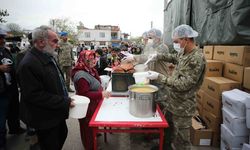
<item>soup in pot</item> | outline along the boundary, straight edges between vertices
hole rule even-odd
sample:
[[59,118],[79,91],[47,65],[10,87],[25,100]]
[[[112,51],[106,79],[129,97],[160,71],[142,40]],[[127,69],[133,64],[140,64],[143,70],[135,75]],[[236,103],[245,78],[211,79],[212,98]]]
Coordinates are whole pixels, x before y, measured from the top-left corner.
[[158,90],[155,89],[150,87],[136,87],[134,88],[133,88],[129,91],[140,93],[152,93]]

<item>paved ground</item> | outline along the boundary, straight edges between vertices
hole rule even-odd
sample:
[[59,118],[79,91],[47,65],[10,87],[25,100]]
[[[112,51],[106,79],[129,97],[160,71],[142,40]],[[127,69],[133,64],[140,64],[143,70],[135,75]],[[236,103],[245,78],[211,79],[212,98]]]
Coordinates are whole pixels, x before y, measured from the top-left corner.
[[[142,135],[136,134],[117,133],[113,133],[111,134],[107,134],[108,139],[108,143],[104,143],[103,135],[99,137],[98,138],[98,150],[150,150],[150,148],[158,141],[154,140],[147,140],[144,138],[142,138]],[[79,125],[77,120],[73,119],[68,119],[67,122],[69,131],[68,136],[64,145],[63,150],[84,150],[84,149],[81,143],[79,129]],[[25,139],[25,134],[21,134],[23,135],[11,136],[13,135],[8,135],[7,140],[8,138],[8,150],[29,150],[29,141]],[[196,150],[219,150],[219,148],[207,147],[194,147],[191,149]]]
[[[134,134],[120,133],[113,133],[111,134],[107,134],[108,139],[108,143],[104,143],[103,135],[99,137],[98,138],[98,150],[150,150],[151,147],[156,144],[157,140],[148,140],[144,138],[141,136],[145,137],[145,135]],[[81,142],[80,137],[79,127],[78,120],[69,118],[67,121],[68,129],[69,130],[67,138],[64,145],[63,150],[84,150],[84,149]],[[25,133],[21,135],[7,135],[7,142],[8,150],[30,150],[29,147],[29,143],[30,141],[25,138]],[[191,149],[196,150],[219,150],[219,148],[207,147],[194,147]],[[74,93],[70,93],[71,96]],[[24,124],[23,127],[25,127]]]

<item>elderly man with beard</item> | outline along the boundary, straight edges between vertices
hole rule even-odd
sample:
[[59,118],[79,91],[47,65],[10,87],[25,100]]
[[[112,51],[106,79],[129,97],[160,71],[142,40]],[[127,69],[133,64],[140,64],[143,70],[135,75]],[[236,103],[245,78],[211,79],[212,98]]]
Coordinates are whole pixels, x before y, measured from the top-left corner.
[[69,97],[62,73],[58,65],[53,56],[56,47],[58,43],[58,38],[56,33],[50,28],[46,26],[41,26],[32,31],[33,42],[34,46],[26,53],[24,57],[21,61],[18,67],[17,73],[20,85],[21,91],[21,102],[26,107],[20,111],[27,116],[26,121],[28,125],[36,130],[41,149],[44,150],[58,150],[62,149],[64,143],[67,136],[67,126],[65,121],[68,117],[69,113],[69,108],[74,106],[73,100]]

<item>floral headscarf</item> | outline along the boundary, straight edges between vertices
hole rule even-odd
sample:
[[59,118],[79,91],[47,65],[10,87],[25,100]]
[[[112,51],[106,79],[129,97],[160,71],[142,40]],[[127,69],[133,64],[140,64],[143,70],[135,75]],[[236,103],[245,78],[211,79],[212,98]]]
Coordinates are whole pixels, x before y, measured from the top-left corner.
[[[82,51],[79,55],[79,56],[75,66],[72,70],[72,77],[73,79],[74,75],[78,70],[82,70],[89,73],[89,74],[93,76],[100,81],[100,78],[96,69],[94,68],[96,67],[90,67],[88,62],[93,59],[95,59],[96,59],[96,58],[95,53],[95,51],[89,50],[86,50]],[[95,64],[96,62],[96,60],[95,60]]]

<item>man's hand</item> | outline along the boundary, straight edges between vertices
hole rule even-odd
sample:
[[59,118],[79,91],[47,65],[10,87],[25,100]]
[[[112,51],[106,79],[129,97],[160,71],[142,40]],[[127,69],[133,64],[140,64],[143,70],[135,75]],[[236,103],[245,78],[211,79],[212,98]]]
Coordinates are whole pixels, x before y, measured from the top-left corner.
[[75,66],[76,63],[75,60],[72,60],[72,64],[71,62],[72,66]]
[[154,71],[148,71],[148,75],[147,78],[151,80],[155,80],[158,79],[159,73]]
[[75,106],[74,99],[70,98],[70,108],[74,107]]
[[111,92],[107,91],[103,91],[102,94],[103,98],[109,98],[111,96]]
[[11,66],[10,65],[6,65],[2,64],[1,66],[0,64],[0,71],[3,72],[9,72],[11,70]]

